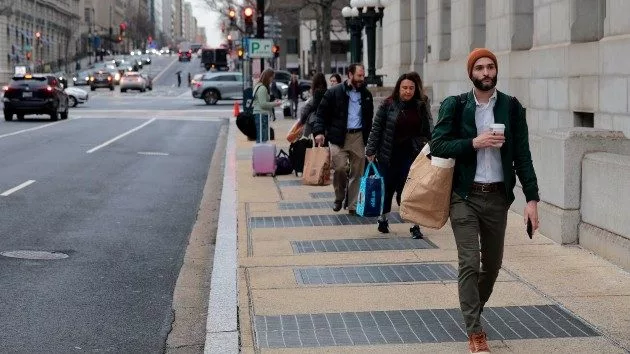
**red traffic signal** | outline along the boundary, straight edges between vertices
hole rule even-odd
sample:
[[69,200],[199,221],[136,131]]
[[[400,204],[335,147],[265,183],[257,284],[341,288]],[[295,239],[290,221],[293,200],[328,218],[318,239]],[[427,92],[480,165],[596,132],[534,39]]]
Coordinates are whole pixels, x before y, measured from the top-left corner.
[[41,32],[37,31],[35,34],[35,36],[38,40],[41,36]]
[[233,9],[229,9],[228,14],[228,15],[230,19],[234,19],[236,16],[236,11]]
[[273,45],[272,48],[272,52],[275,58],[279,57],[280,51],[280,47],[277,45]]
[[252,7],[246,7],[243,12],[246,19],[249,17],[250,19],[253,15],[254,11]]

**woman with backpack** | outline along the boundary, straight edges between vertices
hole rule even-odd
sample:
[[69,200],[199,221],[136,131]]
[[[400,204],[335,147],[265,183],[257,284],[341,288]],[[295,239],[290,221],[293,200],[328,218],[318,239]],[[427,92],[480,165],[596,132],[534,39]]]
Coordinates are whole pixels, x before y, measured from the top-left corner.
[[[427,108],[427,98],[423,93],[422,85],[413,74],[403,74],[398,79],[392,95],[384,100],[376,113],[366,147],[366,156],[369,161],[377,161],[379,171],[385,181],[385,191],[383,211],[378,220],[378,231],[382,233],[389,233],[388,217],[394,193],[397,193],[396,199],[399,205],[401,194],[411,166],[423,147],[431,139],[430,126],[430,112]],[[418,224],[409,229],[413,239],[418,239],[423,237]]]

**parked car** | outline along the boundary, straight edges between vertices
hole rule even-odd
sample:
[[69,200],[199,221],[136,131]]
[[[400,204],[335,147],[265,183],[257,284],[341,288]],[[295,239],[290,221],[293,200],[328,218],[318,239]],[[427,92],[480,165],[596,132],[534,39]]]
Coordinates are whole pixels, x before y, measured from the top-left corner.
[[125,72],[121,78],[120,85],[120,91],[125,92],[129,89],[138,90],[145,93],[147,87],[147,83],[144,77],[140,73],[133,71],[129,71]]
[[220,100],[242,98],[243,84],[243,77],[241,72],[209,72],[204,74],[203,75],[198,82],[197,79],[191,87],[192,95],[195,98],[203,99],[207,105],[214,105]]
[[79,104],[82,104],[87,102],[89,97],[88,92],[82,89],[75,87],[68,87],[64,89],[64,91],[68,96],[68,100],[70,108],[71,107],[75,107]]
[[73,85],[76,86],[89,85],[89,80],[91,73],[90,71],[83,71],[76,74],[74,75],[72,79],[73,81]]
[[112,92],[114,89],[114,77],[111,73],[107,71],[100,70],[93,73],[90,77],[90,87],[93,92],[98,88],[109,88]]
[[4,93],[3,101],[4,105],[4,117],[6,121],[11,121],[15,113],[18,120],[23,120],[26,115],[36,114],[45,115],[50,115],[51,120],[67,119],[69,103],[68,96],[64,91],[57,77],[50,74],[28,74],[23,76],[14,76],[11,80]]
[[[300,97],[304,102],[310,97],[311,81],[308,80],[298,79],[299,87]],[[282,70],[276,70],[274,76],[274,80],[277,82],[281,82],[287,85],[287,88],[291,78],[292,74],[288,71]]]

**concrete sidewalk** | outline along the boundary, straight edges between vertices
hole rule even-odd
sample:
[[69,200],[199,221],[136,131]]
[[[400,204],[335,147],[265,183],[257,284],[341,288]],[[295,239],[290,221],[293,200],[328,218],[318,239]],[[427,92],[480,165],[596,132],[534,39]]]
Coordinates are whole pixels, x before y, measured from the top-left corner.
[[[295,175],[273,177],[252,177],[251,144],[239,133],[231,119],[231,135],[237,135],[234,148],[237,192],[238,324],[242,352],[304,353],[321,352],[349,353],[468,352],[457,296],[457,254],[449,222],[442,230],[423,229],[425,240],[409,239],[409,225],[390,220],[391,234],[384,235],[377,232],[375,218],[362,218],[332,211],[332,186],[318,187],[304,186]],[[510,211],[503,268],[484,316],[492,352],[574,353],[579,352],[623,353],[630,351],[630,274],[577,246],[561,246],[537,233],[532,241],[527,237],[521,216]],[[284,138],[293,121],[279,117],[274,124],[278,147],[288,152],[288,144]]]

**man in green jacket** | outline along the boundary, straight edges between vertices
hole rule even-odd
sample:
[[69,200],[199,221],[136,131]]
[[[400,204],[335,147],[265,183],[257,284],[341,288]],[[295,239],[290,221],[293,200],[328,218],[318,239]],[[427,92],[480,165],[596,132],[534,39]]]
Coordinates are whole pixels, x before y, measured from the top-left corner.
[[437,123],[432,134],[431,151],[433,156],[456,159],[450,210],[450,217],[458,252],[459,269],[458,284],[460,305],[466,325],[471,353],[489,353],[486,335],[480,323],[481,312],[491,293],[502,263],[506,225],[509,206],[514,200],[513,189],[518,175],[528,204],[524,211],[524,222],[531,221],[533,230],[538,228],[537,203],[539,199],[537,181],[531,158],[528,140],[528,132],[524,109],[516,99],[496,90],[498,66],[495,54],[484,48],[472,50],[467,61],[468,74],[474,85],[473,91],[461,95],[449,97],[442,102]]

